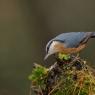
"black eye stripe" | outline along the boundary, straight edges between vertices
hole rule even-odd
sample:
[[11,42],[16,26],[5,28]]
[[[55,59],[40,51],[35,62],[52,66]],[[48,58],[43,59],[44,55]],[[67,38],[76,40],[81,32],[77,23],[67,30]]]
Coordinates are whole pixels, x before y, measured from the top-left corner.
[[47,54],[48,53],[50,46],[51,45],[53,41],[51,41],[48,45],[46,49]]
[[52,40],[52,41],[48,43],[46,49],[46,53],[48,53],[50,46],[53,42],[53,41],[57,41],[63,43],[65,41],[59,40]]

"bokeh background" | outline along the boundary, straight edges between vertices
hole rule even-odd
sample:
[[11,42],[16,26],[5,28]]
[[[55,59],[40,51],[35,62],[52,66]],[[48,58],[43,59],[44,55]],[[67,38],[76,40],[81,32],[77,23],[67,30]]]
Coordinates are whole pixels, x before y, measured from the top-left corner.
[[[45,54],[45,46],[48,41],[53,37],[63,32],[67,32],[72,31],[76,32],[77,31],[95,31],[95,0],[0,0],[0,95],[29,95],[30,80],[29,82],[28,77],[28,76],[31,72],[32,71],[33,63],[36,62],[40,64],[44,64],[47,65],[52,63],[51,59],[47,59],[50,61],[45,61],[44,63],[43,59]],[[81,55],[84,59],[88,60],[91,65],[94,66],[95,62],[95,39],[89,41],[88,46],[82,53]]]

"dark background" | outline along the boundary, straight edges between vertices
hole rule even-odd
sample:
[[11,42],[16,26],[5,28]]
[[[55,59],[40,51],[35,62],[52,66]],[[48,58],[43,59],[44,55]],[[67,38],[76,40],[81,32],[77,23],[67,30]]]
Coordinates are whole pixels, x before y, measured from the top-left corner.
[[[29,95],[29,91],[30,81],[28,80],[28,76],[31,72],[33,63],[36,62],[42,64],[48,64],[48,61],[44,62],[43,60],[45,53],[45,46],[48,41],[53,37],[63,32],[75,31],[95,31],[95,0],[0,0],[0,95]],[[95,39],[89,41],[88,46],[82,53],[82,58],[87,59],[89,63],[94,66],[95,62],[94,63],[95,57]],[[50,63],[52,63],[51,60]]]

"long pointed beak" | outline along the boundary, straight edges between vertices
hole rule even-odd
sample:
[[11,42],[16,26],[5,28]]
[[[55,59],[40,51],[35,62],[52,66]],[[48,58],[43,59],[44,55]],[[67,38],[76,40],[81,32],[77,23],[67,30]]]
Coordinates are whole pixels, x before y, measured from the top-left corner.
[[46,54],[44,58],[44,60],[45,60],[52,54]]

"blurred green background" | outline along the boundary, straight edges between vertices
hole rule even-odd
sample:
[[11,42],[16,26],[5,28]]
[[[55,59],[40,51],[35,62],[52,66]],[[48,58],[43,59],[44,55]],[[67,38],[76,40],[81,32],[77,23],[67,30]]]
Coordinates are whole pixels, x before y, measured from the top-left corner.
[[[28,79],[28,75],[31,73],[33,64],[35,62],[45,64],[45,65],[48,63],[52,64],[51,59],[47,59],[50,60],[45,62],[43,60],[45,53],[45,46],[48,41],[53,37],[63,32],[76,31],[95,31],[95,0],[0,0],[0,95],[29,95],[29,92],[30,82]],[[89,61],[90,64],[94,66],[95,62],[94,63],[95,55],[95,39],[89,40],[88,47],[83,51],[81,56]]]

